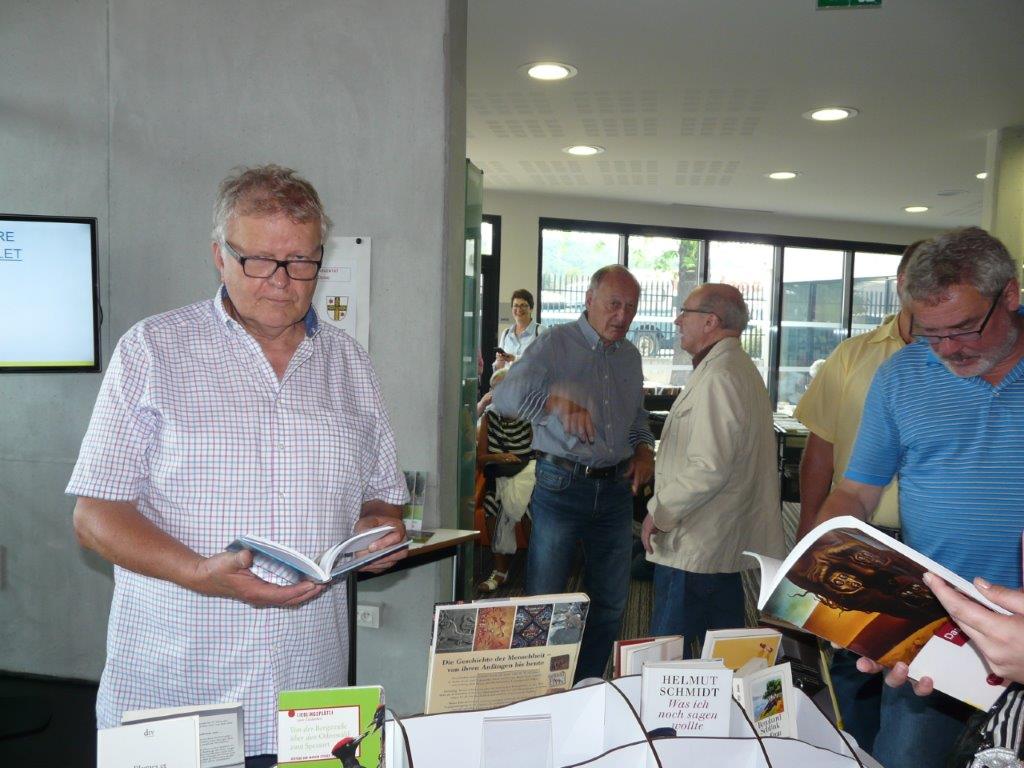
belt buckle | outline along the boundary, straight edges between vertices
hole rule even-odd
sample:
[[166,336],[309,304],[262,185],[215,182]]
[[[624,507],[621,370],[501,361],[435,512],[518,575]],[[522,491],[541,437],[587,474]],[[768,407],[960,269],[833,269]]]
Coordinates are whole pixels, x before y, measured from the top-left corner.
[[583,473],[584,477],[589,478],[592,476],[593,467],[589,465],[583,465]]

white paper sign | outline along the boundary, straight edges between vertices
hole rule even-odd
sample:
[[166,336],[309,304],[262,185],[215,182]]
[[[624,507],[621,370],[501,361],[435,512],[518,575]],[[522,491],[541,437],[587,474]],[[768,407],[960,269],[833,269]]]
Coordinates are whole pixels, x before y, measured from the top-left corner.
[[367,350],[369,345],[369,301],[370,297],[371,241],[369,237],[332,237],[325,245],[325,252],[313,299],[313,305],[321,321],[345,330]]
[[533,768],[552,768],[553,762],[551,715],[533,715],[535,716],[485,717],[482,724],[480,768],[522,768],[527,765]]

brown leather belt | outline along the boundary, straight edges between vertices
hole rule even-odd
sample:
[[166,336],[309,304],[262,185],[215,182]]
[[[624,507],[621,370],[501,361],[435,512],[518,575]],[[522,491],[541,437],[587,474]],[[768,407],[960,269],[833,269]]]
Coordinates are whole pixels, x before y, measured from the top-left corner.
[[629,465],[629,460],[625,460],[615,465],[600,467],[590,466],[549,453],[537,452],[537,458],[547,461],[574,474],[593,479],[604,479],[617,477]]

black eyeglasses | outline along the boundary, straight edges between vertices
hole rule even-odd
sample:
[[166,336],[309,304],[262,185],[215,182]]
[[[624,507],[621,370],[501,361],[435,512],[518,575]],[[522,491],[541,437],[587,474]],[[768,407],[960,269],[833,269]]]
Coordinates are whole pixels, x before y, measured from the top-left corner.
[[932,345],[937,344],[945,340],[960,342],[967,342],[979,339],[982,335],[999,301],[1002,297],[1006,287],[1005,284],[994,299],[988,311],[980,325],[976,330],[955,333],[943,335],[935,335],[915,333],[913,330],[913,317],[911,317],[911,335]]
[[692,309],[683,307],[678,310],[680,315],[687,313],[692,313],[705,314],[712,315],[721,319],[715,312],[697,309]]
[[321,267],[324,250],[322,243],[318,248],[320,260],[304,259],[277,260],[268,258],[243,256],[225,240],[220,241],[230,256],[239,262],[246,277],[267,279],[275,274],[279,268],[284,268],[290,279],[298,281],[311,281],[316,278]]

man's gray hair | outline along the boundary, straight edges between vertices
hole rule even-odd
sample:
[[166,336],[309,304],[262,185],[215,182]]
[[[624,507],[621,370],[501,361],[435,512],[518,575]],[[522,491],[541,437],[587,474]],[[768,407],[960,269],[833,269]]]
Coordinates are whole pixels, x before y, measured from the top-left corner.
[[914,252],[907,266],[904,281],[904,293],[914,301],[935,302],[951,286],[963,284],[971,285],[983,296],[996,297],[1009,281],[1018,276],[1018,267],[1001,241],[979,227],[968,227],[949,231],[923,243]]
[[612,264],[599,268],[592,276],[588,288],[588,292],[596,291],[600,284],[609,274],[616,273],[620,273],[626,275],[635,285],[638,291],[641,289],[639,282],[635,276],[624,266],[617,264]]
[[325,212],[318,194],[310,182],[298,175],[294,170],[274,164],[236,169],[221,182],[214,208],[212,239],[218,242],[225,241],[228,222],[235,216],[253,216],[262,217],[282,214],[297,224],[318,221],[320,225],[322,243],[326,243],[330,233],[332,222]]
[[699,296],[699,311],[715,314],[720,320],[722,329],[743,333],[749,322],[749,311],[740,291],[733,286],[726,284],[716,284],[711,283],[703,285]]

